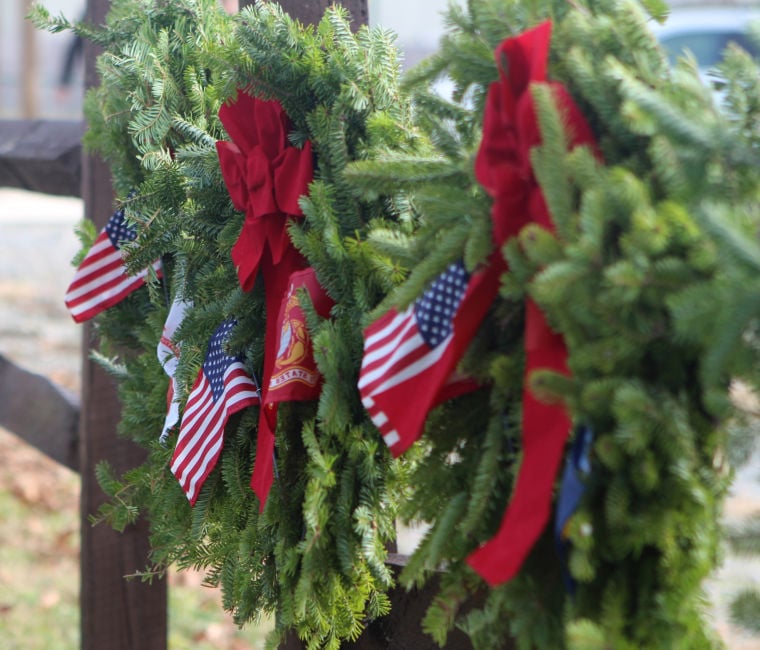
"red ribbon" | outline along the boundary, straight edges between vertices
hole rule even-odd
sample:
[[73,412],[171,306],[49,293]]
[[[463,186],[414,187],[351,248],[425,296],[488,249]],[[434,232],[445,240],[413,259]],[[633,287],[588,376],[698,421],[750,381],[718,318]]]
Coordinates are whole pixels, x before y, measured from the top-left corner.
[[[595,146],[594,137],[582,114],[563,85],[546,79],[552,22],[548,21],[520,35],[503,41],[495,52],[500,78],[489,87],[484,115],[482,140],[475,164],[476,177],[494,199],[492,207],[493,233],[496,244],[500,247],[529,223],[534,223],[550,231],[554,229],[546,203],[533,171],[530,156],[531,149],[542,142],[531,84],[546,84],[551,90],[567,130],[571,147],[583,144]],[[538,306],[529,298],[526,305],[525,341],[526,359],[523,399],[523,455],[513,494],[496,535],[468,557],[467,561],[492,587],[507,581],[515,575],[549,519],[551,508],[553,485],[572,423],[562,405],[542,403],[532,394],[528,382],[530,374],[537,369],[546,369],[569,375],[566,349],[562,337],[551,330]]]
[[[247,291],[253,288],[259,269],[263,274],[267,315],[262,383],[262,403],[266,402],[268,388],[277,355],[278,316],[283,297],[287,291],[292,273],[306,266],[306,261],[290,240],[287,230],[287,219],[304,217],[297,201],[306,194],[313,175],[311,144],[308,140],[301,150],[289,144],[288,137],[291,124],[281,105],[276,100],[260,100],[240,91],[236,102],[222,106],[218,115],[233,142],[216,142],[221,170],[234,206],[245,213],[245,221],[240,236],[232,250],[232,259],[236,266],[241,287]],[[273,480],[274,432],[276,428],[276,411],[269,413],[262,406],[258,427],[256,456],[251,484],[263,511]]]
[[235,209],[245,212],[245,221],[239,238],[232,250],[232,258],[236,266],[241,287],[245,290],[251,290],[266,249],[270,252],[272,265],[279,265],[288,249],[292,247],[287,231],[287,218],[303,218],[298,201],[300,196],[307,194],[309,184],[313,178],[312,146],[308,140],[301,150],[289,144],[288,136],[292,124],[277,100],[260,100],[240,91],[236,102],[222,106],[218,115],[233,142],[217,141],[217,149],[221,170]]

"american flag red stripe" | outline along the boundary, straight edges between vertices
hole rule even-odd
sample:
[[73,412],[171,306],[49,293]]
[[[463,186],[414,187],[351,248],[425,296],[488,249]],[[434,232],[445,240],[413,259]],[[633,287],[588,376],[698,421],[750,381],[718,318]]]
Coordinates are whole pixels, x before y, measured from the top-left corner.
[[[111,218],[107,226],[101,232],[79,267],[65,295],[65,303],[74,320],[80,324],[119,302],[135,290],[144,285],[149,270],[145,269],[134,275],[129,275],[117,237],[122,236],[125,240],[134,238],[133,229],[124,223],[124,214],[120,209]],[[160,275],[160,262],[158,259],[151,267]]]
[[216,464],[222,450],[224,428],[230,416],[248,406],[259,403],[259,395],[255,383],[247,373],[241,361],[236,358],[225,355],[221,350],[224,336],[228,333],[233,321],[228,321],[218,330],[212,340],[207,358],[196,379],[184,410],[177,443],[171,463],[171,470],[178,480],[191,504],[195,504],[201,487]]

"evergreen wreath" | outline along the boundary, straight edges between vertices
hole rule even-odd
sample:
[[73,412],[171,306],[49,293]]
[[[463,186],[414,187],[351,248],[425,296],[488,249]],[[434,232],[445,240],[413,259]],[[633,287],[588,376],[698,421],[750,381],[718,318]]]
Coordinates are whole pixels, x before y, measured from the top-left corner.
[[[398,221],[404,199],[385,195],[361,201],[342,175],[347,163],[388,149],[415,150],[417,137],[409,122],[409,102],[398,93],[398,63],[391,33],[363,28],[352,34],[345,11],[332,8],[316,28],[300,26],[273,4],[255,5],[234,19],[221,12],[215,0],[147,1],[115,1],[103,29],[74,25],[38,12],[38,22],[50,22],[54,29],[71,28],[106,48],[98,63],[102,83],[86,97],[87,143],[110,163],[119,201],[139,233],[127,256],[134,271],[161,257],[166,281],[157,280],[98,317],[99,358],[119,379],[123,409],[120,433],[149,448],[148,462],[119,478],[104,464],[97,477],[112,500],[97,516],[121,529],[144,511],[151,521],[152,556],[145,577],[171,566],[205,568],[207,583],[222,586],[224,604],[241,624],[276,611],[276,630],[269,642],[275,647],[285,632],[293,628],[313,647],[337,647],[341,639],[358,637],[366,622],[389,611],[387,592],[393,581],[385,546],[395,539],[396,504],[406,483],[404,464],[393,464],[359,402],[354,386],[362,344],[360,324],[366,312],[403,276],[404,270],[371,253],[365,238],[368,223],[378,220]],[[242,93],[279,101],[292,124],[288,140],[297,148],[310,140],[316,162],[313,181],[301,203],[305,220],[289,225],[289,236],[317,273],[319,282],[336,304],[328,321],[304,305],[323,384],[320,401],[281,404],[277,424],[276,479],[265,510],[248,485],[254,461],[258,408],[247,409],[228,422],[222,455],[191,508],[170,469],[174,435],[165,448],[158,441],[166,408],[166,377],[154,354],[171,301],[177,298],[194,303],[176,333],[182,351],[175,376],[182,395],[189,394],[212,332],[224,319],[237,319],[227,351],[242,354],[247,369],[260,374],[265,345],[265,292],[260,280],[248,293],[240,288],[230,253],[243,225],[243,215],[234,209],[220,169],[216,143],[229,140],[217,116],[224,101],[239,101]],[[85,249],[94,241],[95,232],[85,227]],[[400,221],[399,230],[412,232],[413,224]]]
[[[692,59],[671,68],[646,26],[667,11],[659,1],[607,0],[588,2],[476,0],[448,12],[449,31],[438,53],[410,74],[401,91],[391,34],[363,28],[353,35],[341,9],[330,9],[316,28],[300,26],[271,4],[257,4],[231,19],[210,0],[115,0],[105,29],[76,26],[37,9],[37,21],[51,29],[73,29],[105,47],[99,66],[102,84],[87,96],[88,144],[107,157],[127,216],[139,229],[127,261],[135,272],[162,258],[165,274],[97,318],[101,361],[119,377],[123,412],[121,431],[149,449],[149,461],[119,478],[102,465],[98,478],[112,499],[98,516],[121,528],[146,511],[152,526],[151,574],[172,565],[204,568],[240,624],[275,611],[274,647],[291,628],[311,647],[336,647],[360,634],[367,620],[386,614],[392,577],[384,562],[396,519],[428,522],[429,530],[399,579],[408,586],[424,583],[443,567],[441,590],[422,625],[441,644],[454,624],[465,630],[477,648],[502,648],[512,639],[520,648],[708,648],[718,644],[703,617],[702,581],[719,560],[719,510],[730,478],[724,460],[732,378],[756,383],[756,236],[759,183],[757,66],[743,51],[729,52],[720,96],[702,86]],[[166,410],[166,376],[154,356],[171,298],[190,298],[194,305],[175,334],[182,347],[176,377],[181,395],[189,394],[211,333],[227,317],[239,321],[228,344],[252,373],[260,373],[265,355],[265,286],[242,291],[230,255],[245,221],[231,203],[215,144],[229,139],[218,118],[220,107],[243,93],[279,101],[292,124],[290,145],[314,147],[314,178],[300,204],[305,219],[288,224],[288,235],[335,304],[325,318],[305,300],[307,322],[323,384],[318,401],[280,403],[276,434],[276,478],[265,509],[247,485],[256,457],[257,408],[244,409],[227,424],[222,455],[191,508],[169,468],[172,450],[157,441]],[[420,439],[394,461],[359,399],[364,327],[415,302],[436,277],[457,262],[471,275],[498,265],[499,289],[457,368],[481,386],[431,410]],[[543,530],[512,578],[472,560],[500,528],[527,461],[524,390],[571,419],[569,467],[582,475],[559,523]],[[530,109],[536,137],[519,162],[535,183],[523,190],[545,201],[549,223],[529,223],[504,237],[494,234],[504,177],[488,182],[505,153],[484,154],[493,120],[504,120],[505,88],[534,64],[519,59],[527,40],[550,28],[546,74],[525,84],[519,102]],[[563,342],[567,367],[532,371],[525,333],[537,310]],[[442,99],[431,86],[444,73],[454,82],[453,100]],[[485,587],[475,568],[492,584],[481,607],[467,602]],[[555,503],[569,495],[558,480]],[[594,137],[576,139],[583,123]],[[85,248],[96,235],[84,228]]]

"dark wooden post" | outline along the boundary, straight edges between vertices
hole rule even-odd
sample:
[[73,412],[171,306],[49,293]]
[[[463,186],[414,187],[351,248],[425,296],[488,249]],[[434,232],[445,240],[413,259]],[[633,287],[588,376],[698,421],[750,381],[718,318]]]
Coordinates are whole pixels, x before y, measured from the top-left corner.
[[[141,521],[120,534],[106,525],[91,526],[88,519],[106,499],[94,476],[94,466],[105,459],[120,473],[144,462],[144,452],[133,443],[117,436],[116,430],[120,412],[114,381],[88,357],[94,331],[87,325],[84,332],[83,387],[80,433],[81,513],[82,520],[81,571],[81,650],[165,650],[167,646],[167,594],[165,580],[155,580],[151,585],[138,579],[126,580],[126,576],[146,568],[149,550],[147,522]],[[99,227],[104,226],[113,209],[113,194],[108,166],[94,156],[84,156],[82,163],[83,178],[82,191],[86,214]],[[109,0],[88,0],[87,21],[102,24],[109,7]],[[85,83],[89,86],[97,83],[94,63],[97,53],[91,43],[85,43]]]
[[[344,0],[336,2],[332,0],[277,0],[281,7],[292,17],[305,24],[313,24],[318,23],[327,8],[335,4],[340,4],[348,10],[352,19],[352,24],[355,28],[368,23],[368,0]],[[241,6],[253,4],[251,0],[240,2]]]

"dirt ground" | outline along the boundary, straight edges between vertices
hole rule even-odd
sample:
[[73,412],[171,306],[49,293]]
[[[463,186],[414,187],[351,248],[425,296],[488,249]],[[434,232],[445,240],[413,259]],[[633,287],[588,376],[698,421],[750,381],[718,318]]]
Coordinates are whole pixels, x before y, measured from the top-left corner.
[[[61,647],[60,641],[66,639],[66,648],[76,648],[78,575],[79,567],[79,481],[77,475],[54,463],[0,427],[0,506],[9,517],[0,528],[0,627],[10,640],[8,650]],[[73,272],[69,262],[79,247],[73,229],[83,214],[80,200],[48,197],[0,188],[0,353],[23,367],[46,376],[69,391],[78,392],[80,382],[81,328],[72,322],[63,305],[63,295]],[[187,615],[197,618],[198,604],[189,602],[179,589],[184,586],[192,594],[202,592],[207,616],[195,626],[170,637],[170,648],[224,648],[235,650],[257,647],[257,643],[242,638],[218,605],[218,595],[200,587],[200,575],[187,574],[172,577],[172,590],[180,600],[178,607],[192,610]],[[760,650],[760,640],[750,639],[729,625],[725,610],[730,595],[745,586],[760,585],[760,561],[729,557],[707,586],[713,603],[715,626],[731,650]],[[760,510],[760,489],[758,463],[740,472],[725,511],[730,521]],[[31,620],[37,628],[44,617],[60,620],[62,628],[36,644],[28,637],[27,624]]]

